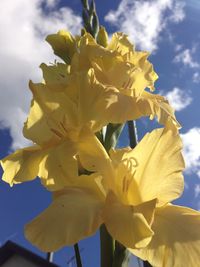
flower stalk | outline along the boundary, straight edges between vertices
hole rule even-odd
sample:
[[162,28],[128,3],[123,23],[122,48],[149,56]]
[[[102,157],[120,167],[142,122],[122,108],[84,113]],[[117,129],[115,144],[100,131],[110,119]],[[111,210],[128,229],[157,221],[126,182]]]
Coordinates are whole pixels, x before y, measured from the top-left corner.
[[[136,50],[124,33],[115,33],[109,42],[105,28],[99,26],[94,0],[82,0],[84,27],[81,36],[75,36],[64,30],[48,36],[46,40],[52,47],[55,55],[59,56],[63,61],[51,65],[41,64],[44,80],[40,83],[30,82],[29,86],[33,96],[28,118],[24,126],[23,135],[35,144],[18,150],[0,161],[4,173],[2,179],[11,185],[40,178],[42,183],[53,195],[51,205],[25,226],[25,237],[43,252],[56,251],[65,246],[74,244],[75,256],[77,267],[82,267],[78,244],[79,240],[92,235],[100,228],[101,252],[101,267],[129,267],[129,253],[147,261],[142,262],[144,267],[163,266],[163,259],[167,267],[185,265],[195,267],[200,255],[200,213],[194,210],[170,204],[183,193],[184,184],[182,172],[185,166],[181,151],[182,143],[178,131],[180,125],[177,121],[173,110],[166,99],[159,95],[150,92],[155,90],[154,83],[158,77],[148,59],[149,53]],[[145,116],[154,117],[166,127],[156,129],[146,134],[138,144],[135,120]],[[127,123],[129,138],[129,147],[115,148],[125,123]],[[191,256],[189,261],[185,249]]]
[[91,1],[90,5],[89,5],[87,0],[81,0],[83,6],[82,15],[85,30],[89,33],[90,33],[95,39],[99,31],[99,22],[98,17],[96,11],[95,3],[94,0]]
[[[95,38],[97,37],[99,30],[99,21],[98,16],[96,12],[96,9],[94,0],[91,1],[90,5],[89,6],[88,0],[81,0],[83,6],[82,15],[85,30],[89,33]],[[113,262],[114,250],[114,241],[113,239],[108,232],[104,224],[100,228],[100,241],[101,257],[101,267],[110,266],[112,266]],[[123,127],[124,126],[118,125],[120,124],[114,125],[110,124],[107,126],[107,130],[105,136],[105,140],[101,140],[102,138],[102,134],[96,137],[100,137],[99,139],[104,145],[107,151],[112,147],[116,145],[117,140],[120,134]],[[116,132],[117,134],[114,133]]]
[[129,139],[129,144],[131,148],[134,148],[137,144],[138,141],[137,132],[136,122],[134,121],[128,121],[127,123],[128,127]]
[[100,227],[100,239],[101,259],[101,267],[109,266],[113,266],[114,248],[114,241],[108,232],[104,224]]
[[80,253],[78,244],[76,243],[74,246],[74,248],[76,260],[77,267],[82,267],[82,265]]

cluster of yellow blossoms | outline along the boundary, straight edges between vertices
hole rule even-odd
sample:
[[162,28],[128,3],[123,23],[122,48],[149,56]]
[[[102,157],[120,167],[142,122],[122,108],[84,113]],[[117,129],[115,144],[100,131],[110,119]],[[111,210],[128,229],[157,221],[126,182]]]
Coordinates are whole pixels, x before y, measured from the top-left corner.
[[[46,38],[51,45],[55,54],[65,62],[48,65],[42,63],[43,81],[36,84],[30,81],[30,86],[33,96],[30,112],[23,131],[25,137],[33,141],[33,146],[18,150],[1,161],[4,172],[3,179],[11,185],[32,180],[39,176],[42,184],[53,194],[52,203],[48,208],[25,227],[25,236],[37,247],[46,252],[55,251],[66,245],[72,245],[80,240],[93,234],[104,224],[111,236],[129,249],[132,253],[149,262],[156,267],[196,267],[200,259],[200,216],[198,212],[185,207],[179,207],[169,203],[181,195],[183,190],[183,175],[184,163],[181,152],[182,143],[178,133],[179,125],[169,104],[163,97],[152,93],[157,75],[148,59],[149,53],[136,51],[125,34],[119,33],[114,34],[110,42],[105,39],[97,43],[90,34],[86,33],[82,36],[73,37],[69,32],[61,31]],[[110,123],[122,124],[129,120],[134,120],[143,116],[156,117],[165,128],[156,129],[146,135],[134,149],[128,148],[105,150],[104,145],[104,140],[99,141],[97,137],[102,128]]]

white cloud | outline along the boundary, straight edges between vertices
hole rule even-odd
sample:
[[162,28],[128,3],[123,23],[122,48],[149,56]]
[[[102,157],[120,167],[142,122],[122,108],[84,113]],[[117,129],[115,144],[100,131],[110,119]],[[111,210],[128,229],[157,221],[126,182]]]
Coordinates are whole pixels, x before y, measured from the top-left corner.
[[[21,132],[22,126],[29,108],[31,95],[28,89],[28,80],[31,79],[38,82],[41,78],[41,73],[38,67],[41,62],[46,62],[53,61],[55,57],[49,45],[44,40],[47,34],[56,32],[60,29],[65,28],[76,34],[80,29],[81,25],[81,18],[73,13],[71,9],[66,7],[57,9],[58,0],[14,0],[0,0],[0,7],[1,12],[0,21],[0,55],[1,61],[0,84],[0,128],[9,128],[13,141],[12,148],[20,147],[27,143]],[[45,6],[45,11],[41,8]]]
[[183,140],[184,148],[183,152],[186,164],[186,173],[191,174],[189,173],[194,173],[198,176],[200,177],[200,128],[196,127],[192,128],[187,132],[183,134],[181,134],[182,140]]
[[198,198],[200,194],[200,184],[196,184],[194,188],[195,198]]
[[165,96],[168,100],[171,105],[176,111],[180,111],[184,109],[189,105],[191,104],[192,100],[191,96],[188,93],[177,87],[174,87],[173,90],[169,91]]
[[180,51],[183,47],[183,45],[181,44],[176,44],[174,48],[174,49],[176,52]]
[[200,195],[200,184],[195,184],[194,189],[195,204],[195,208],[199,211],[200,211],[200,203],[199,199]]
[[193,75],[192,79],[194,83],[200,83],[200,73],[199,72],[195,72]]
[[167,27],[171,23],[178,23],[183,20],[185,16],[184,11],[184,6],[183,1],[179,0],[134,0],[122,0],[116,11],[111,11],[105,16],[105,20],[116,26],[117,30],[122,31],[128,34],[134,43],[136,43],[140,48],[152,51],[157,49],[158,42],[160,39],[163,32]]
[[194,60],[193,55],[195,51],[195,49],[185,49],[175,56],[174,61],[176,63],[182,63],[182,64],[191,68],[199,68],[199,63]]

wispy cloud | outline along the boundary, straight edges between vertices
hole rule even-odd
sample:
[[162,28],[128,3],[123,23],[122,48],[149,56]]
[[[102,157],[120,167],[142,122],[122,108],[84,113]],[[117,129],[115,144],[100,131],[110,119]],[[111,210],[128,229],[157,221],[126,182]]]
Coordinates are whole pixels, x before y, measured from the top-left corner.
[[200,184],[198,183],[199,184],[195,184],[194,187],[194,194],[195,200],[194,205],[196,209],[200,211],[200,199],[199,201],[200,197]]
[[183,151],[186,164],[186,173],[191,174],[189,173],[194,173],[198,176],[200,177],[200,128],[196,127],[193,127],[195,128],[192,128],[187,132],[181,135],[183,142],[184,146],[184,150]]
[[193,74],[192,79],[195,84],[196,83],[200,83],[200,72],[197,71]]
[[176,111],[180,111],[184,109],[191,104],[192,100],[192,98],[186,91],[181,89],[177,87],[175,87],[170,91],[166,93],[165,96],[168,100],[171,105]]
[[199,63],[194,59],[194,57],[195,49],[193,48],[191,49],[187,49],[183,50],[176,55],[174,59],[175,64],[176,63],[180,63],[183,64],[183,65],[193,69],[198,68],[200,67]]
[[174,50],[176,51],[174,52],[177,52],[181,50],[182,50],[183,46],[182,44],[175,44]]
[[161,36],[164,31],[170,23],[178,23],[183,20],[185,16],[184,9],[184,5],[183,1],[179,0],[135,0],[137,1],[129,0],[122,0],[118,7],[115,11],[111,11],[105,16],[105,20],[109,22],[116,27],[117,30],[122,31],[128,34],[132,40],[134,42],[141,48],[146,50],[153,51],[157,49],[158,43],[161,38]]
[[200,194],[200,184],[196,184],[194,188],[195,198],[198,198]]
[[10,0],[0,0],[0,7],[1,12],[0,21],[0,55],[1,61],[0,84],[0,128],[9,128],[13,141],[12,148],[20,147],[28,143],[21,134],[21,130],[29,108],[31,96],[27,86],[29,78],[37,81],[41,79],[40,71],[38,67],[41,62],[52,62],[55,58],[49,46],[44,40],[47,34],[58,31],[61,27],[77,33],[81,26],[81,18],[73,13],[70,8],[58,8],[57,4],[58,0]]

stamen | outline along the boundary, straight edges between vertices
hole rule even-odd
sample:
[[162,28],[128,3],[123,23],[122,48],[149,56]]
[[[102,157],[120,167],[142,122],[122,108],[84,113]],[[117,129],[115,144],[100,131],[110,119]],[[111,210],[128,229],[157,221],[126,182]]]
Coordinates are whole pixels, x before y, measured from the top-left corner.
[[129,78],[124,89],[127,89],[130,82],[130,76]]
[[122,51],[118,45],[116,49],[117,52],[121,53]]
[[133,168],[138,166],[138,162],[136,158],[132,157],[128,158],[126,158],[122,160],[122,163],[127,163],[127,166],[130,171],[130,168]]
[[122,183],[122,191],[125,192],[126,182],[126,176],[124,176]]
[[126,179],[126,183],[125,192],[127,192],[129,187],[130,181],[129,179]]
[[133,67],[130,71],[130,75],[131,74],[137,70],[137,67]]
[[122,88],[126,89],[125,88],[126,82],[124,81],[122,85]]
[[65,126],[63,122],[60,122],[60,124],[65,132],[67,132],[68,131]]
[[122,191],[123,193],[127,193],[130,186],[134,178],[136,171],[136,169],[135,169],[138,165],[138,164],[137,160],[133,157],[130,158],[122,160],[122,164],[125,165],[126,170],[126,174],[123,178],[122,183]]
[[129,88],[132,88],[134,81],[132,80],[129,86]]
[[130,77],[127,82],[126,80],[122,85],[122,88],[125,89],[131,88],[132,84],[133,86],[133,82]]
[[60,138],[63,138],[63,135],[58,131],[52,128],[50,130],[56,135]]

